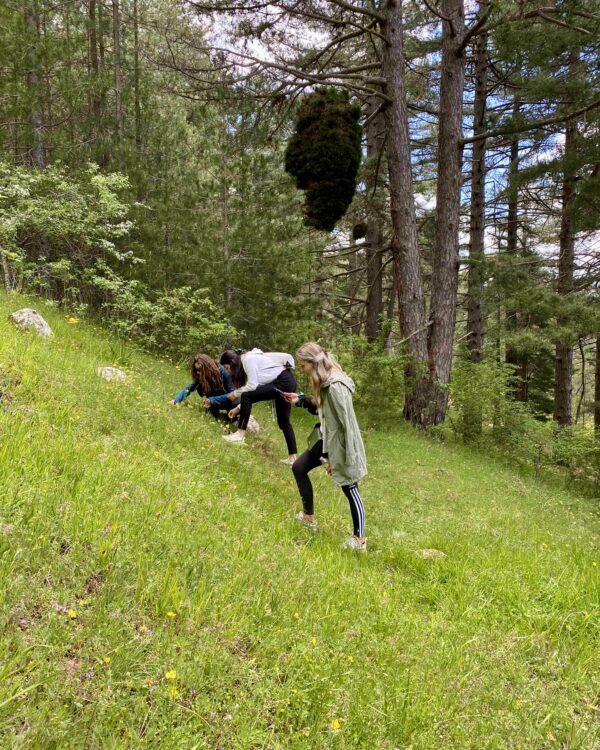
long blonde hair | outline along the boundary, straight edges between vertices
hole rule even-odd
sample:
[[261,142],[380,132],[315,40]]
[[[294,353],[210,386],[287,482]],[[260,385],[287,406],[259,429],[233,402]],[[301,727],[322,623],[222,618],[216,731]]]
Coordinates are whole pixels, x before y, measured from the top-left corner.
[[342,371],[341,367],[334,356],[317,343],[313,342],[307,342],[300,347],[297,352],[297,358],[299,362],[305,362],[311,365],[311,377],[315,399],[318,407],[322,406],[321,390],[323,385],[333,371]]

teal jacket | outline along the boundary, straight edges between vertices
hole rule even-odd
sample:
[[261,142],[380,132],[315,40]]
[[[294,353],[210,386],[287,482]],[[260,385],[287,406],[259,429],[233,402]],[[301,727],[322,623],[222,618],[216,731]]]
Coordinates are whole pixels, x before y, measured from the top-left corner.
[[[318,413],[321,420],[321,427],[323,438],[323,454],[327,456],[331,468],[334,481],[341,486],[351,484],[358,481],[367,474],[366,455],[358,423],[353,408],[352,397],[355,387],[353,380],[343,372],[333,371],[321,388],[322,406]],[[315,411],[312,400],[306,399],[306,407],[311,413]]]

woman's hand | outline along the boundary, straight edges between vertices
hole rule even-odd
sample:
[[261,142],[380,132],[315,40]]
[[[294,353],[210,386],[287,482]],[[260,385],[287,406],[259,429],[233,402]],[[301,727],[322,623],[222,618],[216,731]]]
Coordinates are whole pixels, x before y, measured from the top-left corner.
[[207,409],[211,407],[211,403],[209,398],[205,398],[203,401],[203,407]]
[[283,392],[281,395],[287,402],[291,404],[295,404],[298,402],[299,398],[297,393]]
[[236,397],[234,390],[227,395],[227,399],[231,401],[234,401]]
[[241,408],[239,405],[229,411],[228,414],[229,419],[234,419],[239,413]]
[[330,477],[332,474],[332,469],[330,464],[328,463],[327,463],[323,465],[326,472]]
[[173,405],[177,405],[177,403],[175,399],[171,399],[170,402]]

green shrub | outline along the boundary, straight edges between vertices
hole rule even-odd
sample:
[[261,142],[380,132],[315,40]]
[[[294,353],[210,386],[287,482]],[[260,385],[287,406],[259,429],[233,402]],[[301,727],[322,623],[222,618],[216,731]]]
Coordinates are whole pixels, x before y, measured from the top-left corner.
[[583,479],[600,485],[600,440],[593,430],[578,426],[557,431],[554,446],[554,458],[555,462],[567,468],[571,479]]
[[207,290],[182,287],[159,292],[148,289],[139,281],[122,279],[105,265],[99,265],[86,278],[87,283],[95,286],[105,299],[100,308],[101,316],[120,339],[134,340],[147,350],[157,350],[176,357],[189,356],[200,351],[216,353],[232,342],[238,340],[241,333],[228,324],[225,312],[209,299]]
[[403,372],[405,363],[403,358],[397,355],[391,356],[386,354],[380,344],[369,343],[366,339],[358,337],[337,341],[334,351],[342,366],[354,380],[357,386],[354,401],[356,408],[361,414],[362,420],[370,426],[381,426],[393,423],[403,423],[402,411],[404,400],[404,383]]
[[550,425],[536,416],[527,405],[512,399],[512,367],[494,362],[473,363],[460,358],[455,365],[451,387],[449,422],[455,433],[466,441],[482,439],[532,465],[537,473],[552,461],[553,437]]

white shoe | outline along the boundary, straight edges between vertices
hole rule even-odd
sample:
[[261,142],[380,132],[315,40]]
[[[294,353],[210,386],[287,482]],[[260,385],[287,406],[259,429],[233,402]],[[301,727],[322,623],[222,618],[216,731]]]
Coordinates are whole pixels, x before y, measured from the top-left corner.
[[350,536],[341,546],[342,549],[348,549],[355,550],[361,552],[367,552],[367,541],[366,539],[362,542],[354,536]]
[[251,415],[248,422],[247,428],[246,428],[248,432],[253,433],[259,433],[260,429],[259,423],[258,422],[255,418],[255,417]]
[[232,443],[238,443],[243,444],[245,441],[245,436],[237,432],[229,435],[223,435],[222,438],[226,441]]
[[316,521],[310,521],[305,518],[304,513],[301,511],[296,514],[295,518],[298,522],[302,524],[314,532],[317,532],[318,525]]
[[280,460],[282,461],[280,462],[291,467],[295,462],[296,459],[293,459],[289,457],[285,459]]

